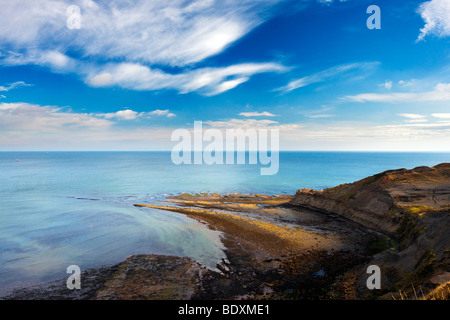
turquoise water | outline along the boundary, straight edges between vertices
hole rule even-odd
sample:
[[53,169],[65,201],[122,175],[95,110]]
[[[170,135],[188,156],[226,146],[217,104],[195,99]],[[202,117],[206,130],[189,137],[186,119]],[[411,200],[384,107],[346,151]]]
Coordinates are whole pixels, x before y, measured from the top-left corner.
[[385,170],[397,168],[411,168],[422,165],[432,166],[442,162],[450,162],[450,153],[370,153],[318,152],[281,152],[280,157],[280,169],[276,176],[261,176],[259,165],[173,165],[169,152],[0,152],[0,292],[12,286],[21,286],[36,282],[66,277],[66,267],[75,263],[83,269],[120,262],[132,254],[154,253],[188,256],[211,268],[224,257],[219,233],[209,230],[206,226],[180,214],[133,207],[135,203],[158,201],[168,195],[183,193],[212,192],[225,193],[232,192],[277,194],[293,193],[300,188],[320,189],[354,181]]

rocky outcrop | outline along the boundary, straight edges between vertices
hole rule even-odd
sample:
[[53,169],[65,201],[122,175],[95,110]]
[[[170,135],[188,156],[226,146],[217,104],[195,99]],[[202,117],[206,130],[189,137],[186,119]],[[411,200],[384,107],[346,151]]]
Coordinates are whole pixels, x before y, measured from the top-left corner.
[[[374,256],[368,265],[374,264],[381,267],[383,292],[387,298],[397,295],[403,290],[403,298],[408,290],[414,290],[414,285],[443,285],[449,280],[450,260],[450,163],[444,163],[433,167],[418,167],[411,170],[403,169],[386,171],[350,184],[346,184],[320,191],[305,189],[298,190],[289,205],[342,216],[385,235],[384,242],[380,243],[382,252]],[[358,292],[363,296],[367,296],[368,292],[364,282],[366,265],[359,270]]]
[[386,171],[350,184],[345,184],[320,191],[305,189],[299,189],[289,204],[296,206],[341,215],[365,226],[389,235],[394,235],[401,223],[406,212],[441,209],[450,204],[450,163],[445,163],[432,167],[419,167],[411,170],[403,169]]

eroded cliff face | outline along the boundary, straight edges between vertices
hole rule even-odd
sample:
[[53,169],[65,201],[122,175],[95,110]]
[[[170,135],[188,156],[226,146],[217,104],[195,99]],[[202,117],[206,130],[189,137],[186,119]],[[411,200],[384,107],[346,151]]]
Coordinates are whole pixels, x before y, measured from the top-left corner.
[[361,180],[356,182],[318,191],[309,189],[299,189],[290,203],[292,205],[329,213],[339,214],[372,229],[376,230],[385,234],[394,235],[407,212],[416,213],[424,211],[441,209],[450,204],[450,163],[444,163],[431,168],[427,167],[420,167],[410,170],[403,169],[387,171]]
[[372,229],[392,234],[396,231],[396,215],[385,215],[390,211],[394,204],[392,199],[387,192],[383,192],[378,190],[363,190],[359,192],[353,191],[354,187],[351,185],[343,185],[338,187],[343,190],[335,189],[331,189],[320,191],[305,189],[298,190],[294,198],[289,204],[327,213],[338,214]]
[[[387,171],[355,182],[319,191],[307,189],[298,190],[290,205],[342,216],[380,233],[391,239],[385,250],[375,256],[368,264],[376,264],[382,268],[382,283],[389,298],[400,290],[406,290],[414,284],[420,283],[449,284],[450,277],[450,163],[444,163],[433,167],[418,167],[411,170],[403,169]],[[367,294],[364,281],[365,266],[359,270],[360,277],[357,285],[362,296]]]

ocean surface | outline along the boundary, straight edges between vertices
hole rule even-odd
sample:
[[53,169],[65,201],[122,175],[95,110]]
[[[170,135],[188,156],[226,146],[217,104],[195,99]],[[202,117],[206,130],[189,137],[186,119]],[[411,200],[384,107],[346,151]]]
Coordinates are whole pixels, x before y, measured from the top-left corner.
[[411,168],[424,165],[431,166],[444,162],[450,162],[450,153],[362,153],[340,152],[281,152],[279,174],[271,176],[260,176],[260,165],[173,165],[170,152],[0,152],[0,295],[15,286],[26,286],[50,280],[69,277],[66,270],[69,265],[78,265],[82,270],[117,263],[134,254],[166,254],[190,257],[210,268],[214,268],[224,255],[219,233],[209,230],[205,225],[180,214],[133,207],[135,203],[154,203],[168,196],[188,192],[293,194],[299,188],[321,189],[355,181],[388,169]]

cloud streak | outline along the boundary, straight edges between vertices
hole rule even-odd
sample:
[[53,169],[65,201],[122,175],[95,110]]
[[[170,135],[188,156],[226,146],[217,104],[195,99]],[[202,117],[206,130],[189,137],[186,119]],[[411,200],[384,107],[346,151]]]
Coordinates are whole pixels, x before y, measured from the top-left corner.
[[51,106],[42,106],[25,103],[0,103],[0,126],[4,135],[6,131],[21,132],[23,131],[29,134],[35,134],[39,135],[51,132],[57,132],[61,129],[69,131],[79,130],[81,128],[91,128],[108,127],[113,123],[105,119],[101,119],[89,114],[65,112],[62,108]]
[[238,115],[240,115],[246,117],[259,117],[264,116],[269,117],[273,117],[277,116],[269,112],[265,111],[263,112],[243,112]]
[[[220,52],[264,21],[268,9],[280,1],[272,0],[255,1],[251,0],[234,1],[228,0],[208,0],[186,1],[181,0],[151,1],[138,0],[131,3],[115,0],[108,1],[74,0],[47,0],[35,1],[19,0],[13,1],[1,0],[2,16],[0,23],[0,43],[22,48],[37,47],[50,47],[65,52],[71,47],[82,51],[84,56],[96,56],[109,59],[126,59],[143,63],[183,66],[201,61]],[[71,4],[81,7],[81,30],[69,30],[66,26],[67,15],[66,10]]]
[[[1,0],[2,16],[0,23],[0,47],[5,48],[0,53],[0,64],[9,66],[34,64],[48,68],[54,72],[79,74],[87,84],[95,87],[116,86],[133,90],[149,90],[174,89],[181,93],[198,92],[207,96],[217,95],[232,89],[249,80],[251,76],[258,73],[280,71],[282,66],[274,63],[251,63],[234,65],[218,68],[195,68],[195,64],[220,53],[269,17],[269,10],[282,0],[243,0],[238,2],[231,0],[182,0],[150,1],[138,0],[131,3],[117,0],[107,1],[77,0],[44,0],[31,2],[24,0],[9,1]],[[67,9],[72,4],[81,8],[81,30],[71,30],[67,28]],[[176,74],[162,71],[167,67],[178,67]]]
[[288,83],[287,85],[275,90],[285,93],[304,87],[308,86],[312,84],[319,83],[334,79],[336,77],[345,75],[353,71],[368,72],[380,64],[377,62],[369,62],[367,63],[353,63],[340,65],[321,71],[317,73],[294,80]]
[[416,120],[420,119],[424,119],[425,117],[424,115],[418,114],[412,114],[402,113],[397,115],[400,115],[398,116],[404,117],[410,119]]
[[7,92],[13,89],[24,87],[34,86],[32,84],[28,84],[23,81],[16,81],[18,82],[11,83],[4,86],[0,86],[0,92]]
[[425,92],[401,92],[384,94],[372,93],[365,93],[352,96],[348,96],[344,97],[344,101],[345,100],[364,103],[365,102],[379,102],[394,103],[417,102],[422,102],[445,101],[450,101],[450,83],[440,83],[435,86],[434,90]]
[[134,120],[139,118],[148,119],[154,116],[159,117],[163,116],[169,118],[175,117],[176,115],[168,110],[160,110],[158,109],[153,111],[147,112],[137,112],[130,109],[126,109],[124,110],[120,110],[116,112],[111,113],[95,114],[96,117],[101,117],[106,119],[129,120]]
[[219,68],[204,68],[186,71],[184,73],[174,74],[167,73],[159,69],[153,69],[143,65],[127,63],[109,65],[103,71],[87,76],[87,84],[96,87],[102,87],[117,86],[128,89],[139,90],[150,90],[173,89],[178,91],[183,94],[197,91],[205,95],[210,96],[216,95],[229,90],[249,80],[252,75],[267,72],[281,72],[287,69],[283,66],[275,63],[254,63],[240,64],[232,66]]
[[436,118],[445,119],[450,119],[450,113],[433,113],[432,116]]

